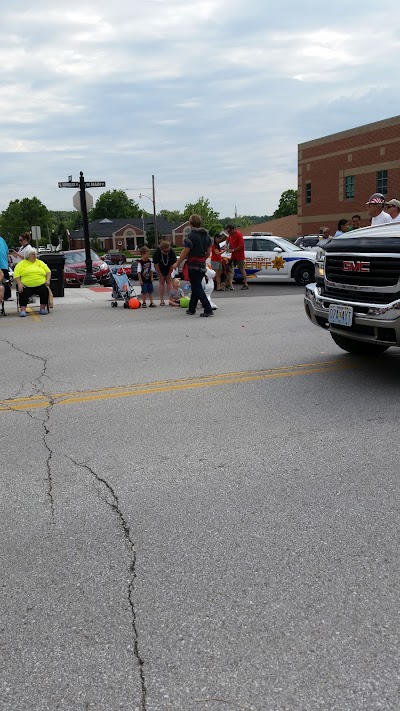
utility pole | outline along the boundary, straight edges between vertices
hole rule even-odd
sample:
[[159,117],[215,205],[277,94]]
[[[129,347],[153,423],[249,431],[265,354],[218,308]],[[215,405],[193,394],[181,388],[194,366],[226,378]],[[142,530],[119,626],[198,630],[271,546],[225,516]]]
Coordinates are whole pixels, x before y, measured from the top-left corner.
[[86,187],[105,187],[106,183],[103,181],[85,181],[82,171],[80,171],[80,181],[72,181],[72,176],[68,176],[68,182],[58,182],[58,188],[79,188],[80,194],[80,203],[83,222],[83,228],[85,247],[85,255],[86,273],[83,282],[83,286],[92,286],[98,284],[97,280],[93,275],[93,271],[91,255],[89,231],[86,198]]
[[152,175],[152,190],[153,214],[154,226],[155,244],[156,248],[158,245],[158,231],[156,213],[155,192],[155,182],[154,175]]

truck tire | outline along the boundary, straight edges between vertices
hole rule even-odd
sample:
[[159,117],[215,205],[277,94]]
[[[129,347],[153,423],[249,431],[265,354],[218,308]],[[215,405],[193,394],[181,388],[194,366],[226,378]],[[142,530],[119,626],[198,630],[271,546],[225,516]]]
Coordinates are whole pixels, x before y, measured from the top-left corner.
[[302,264],[296,267],[293,272],[293,277],[296,283],[301,286],[305,286],[309,283],[315,281],[315,268],[314,264],[310,262],[306,262],[305,264]]
[[342,349],[352,354],[368,356],[379,355],[385,352],[390,347],[388,346],[355,340],[335,333],[330,334],[336,344]]

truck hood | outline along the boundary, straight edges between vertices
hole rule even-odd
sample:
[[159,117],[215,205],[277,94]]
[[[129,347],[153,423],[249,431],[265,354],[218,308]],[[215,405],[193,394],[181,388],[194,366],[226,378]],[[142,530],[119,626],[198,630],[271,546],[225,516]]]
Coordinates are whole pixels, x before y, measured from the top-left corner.
[[389,224],[372,227],[362,228],[332,239],[323,247],[327,255],[331,253],[338,253],[342,254],[351,253],[394,253],[400,255],[400,223]]

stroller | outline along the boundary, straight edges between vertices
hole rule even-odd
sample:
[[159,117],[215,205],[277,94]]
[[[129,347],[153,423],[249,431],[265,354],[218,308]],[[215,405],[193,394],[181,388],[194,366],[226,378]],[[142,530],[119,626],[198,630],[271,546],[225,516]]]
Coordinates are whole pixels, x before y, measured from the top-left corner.
[[111,267],[112,295],[111,307],[118,307],[118,300],[123,300],[123,308],[129,308],[129,299],[132,297],[137,297],[134,289],[125,272],[121,273],[118,267]]

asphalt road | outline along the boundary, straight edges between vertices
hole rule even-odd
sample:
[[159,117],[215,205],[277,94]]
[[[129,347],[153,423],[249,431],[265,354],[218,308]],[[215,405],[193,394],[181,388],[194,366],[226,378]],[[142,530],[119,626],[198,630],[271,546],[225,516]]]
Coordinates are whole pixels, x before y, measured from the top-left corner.
[[399,630],[399,519],[400,497],[398,450],[400,352],[393,349],[380,358],[364,360],[341,353],[327,334],[314,328],[303,314],[302,289],[293,285],[256,285],[245,292],[214,294],[219,307],[213,319],[198,319],[171,307],[133,311],[109,308],[109,294],[71,289],[49,316],[19,319],[10,303],[7,318],[0,320],[0,355],[2,364],[0,514],[0,711],[321,711],[398,710],[400,697]]

